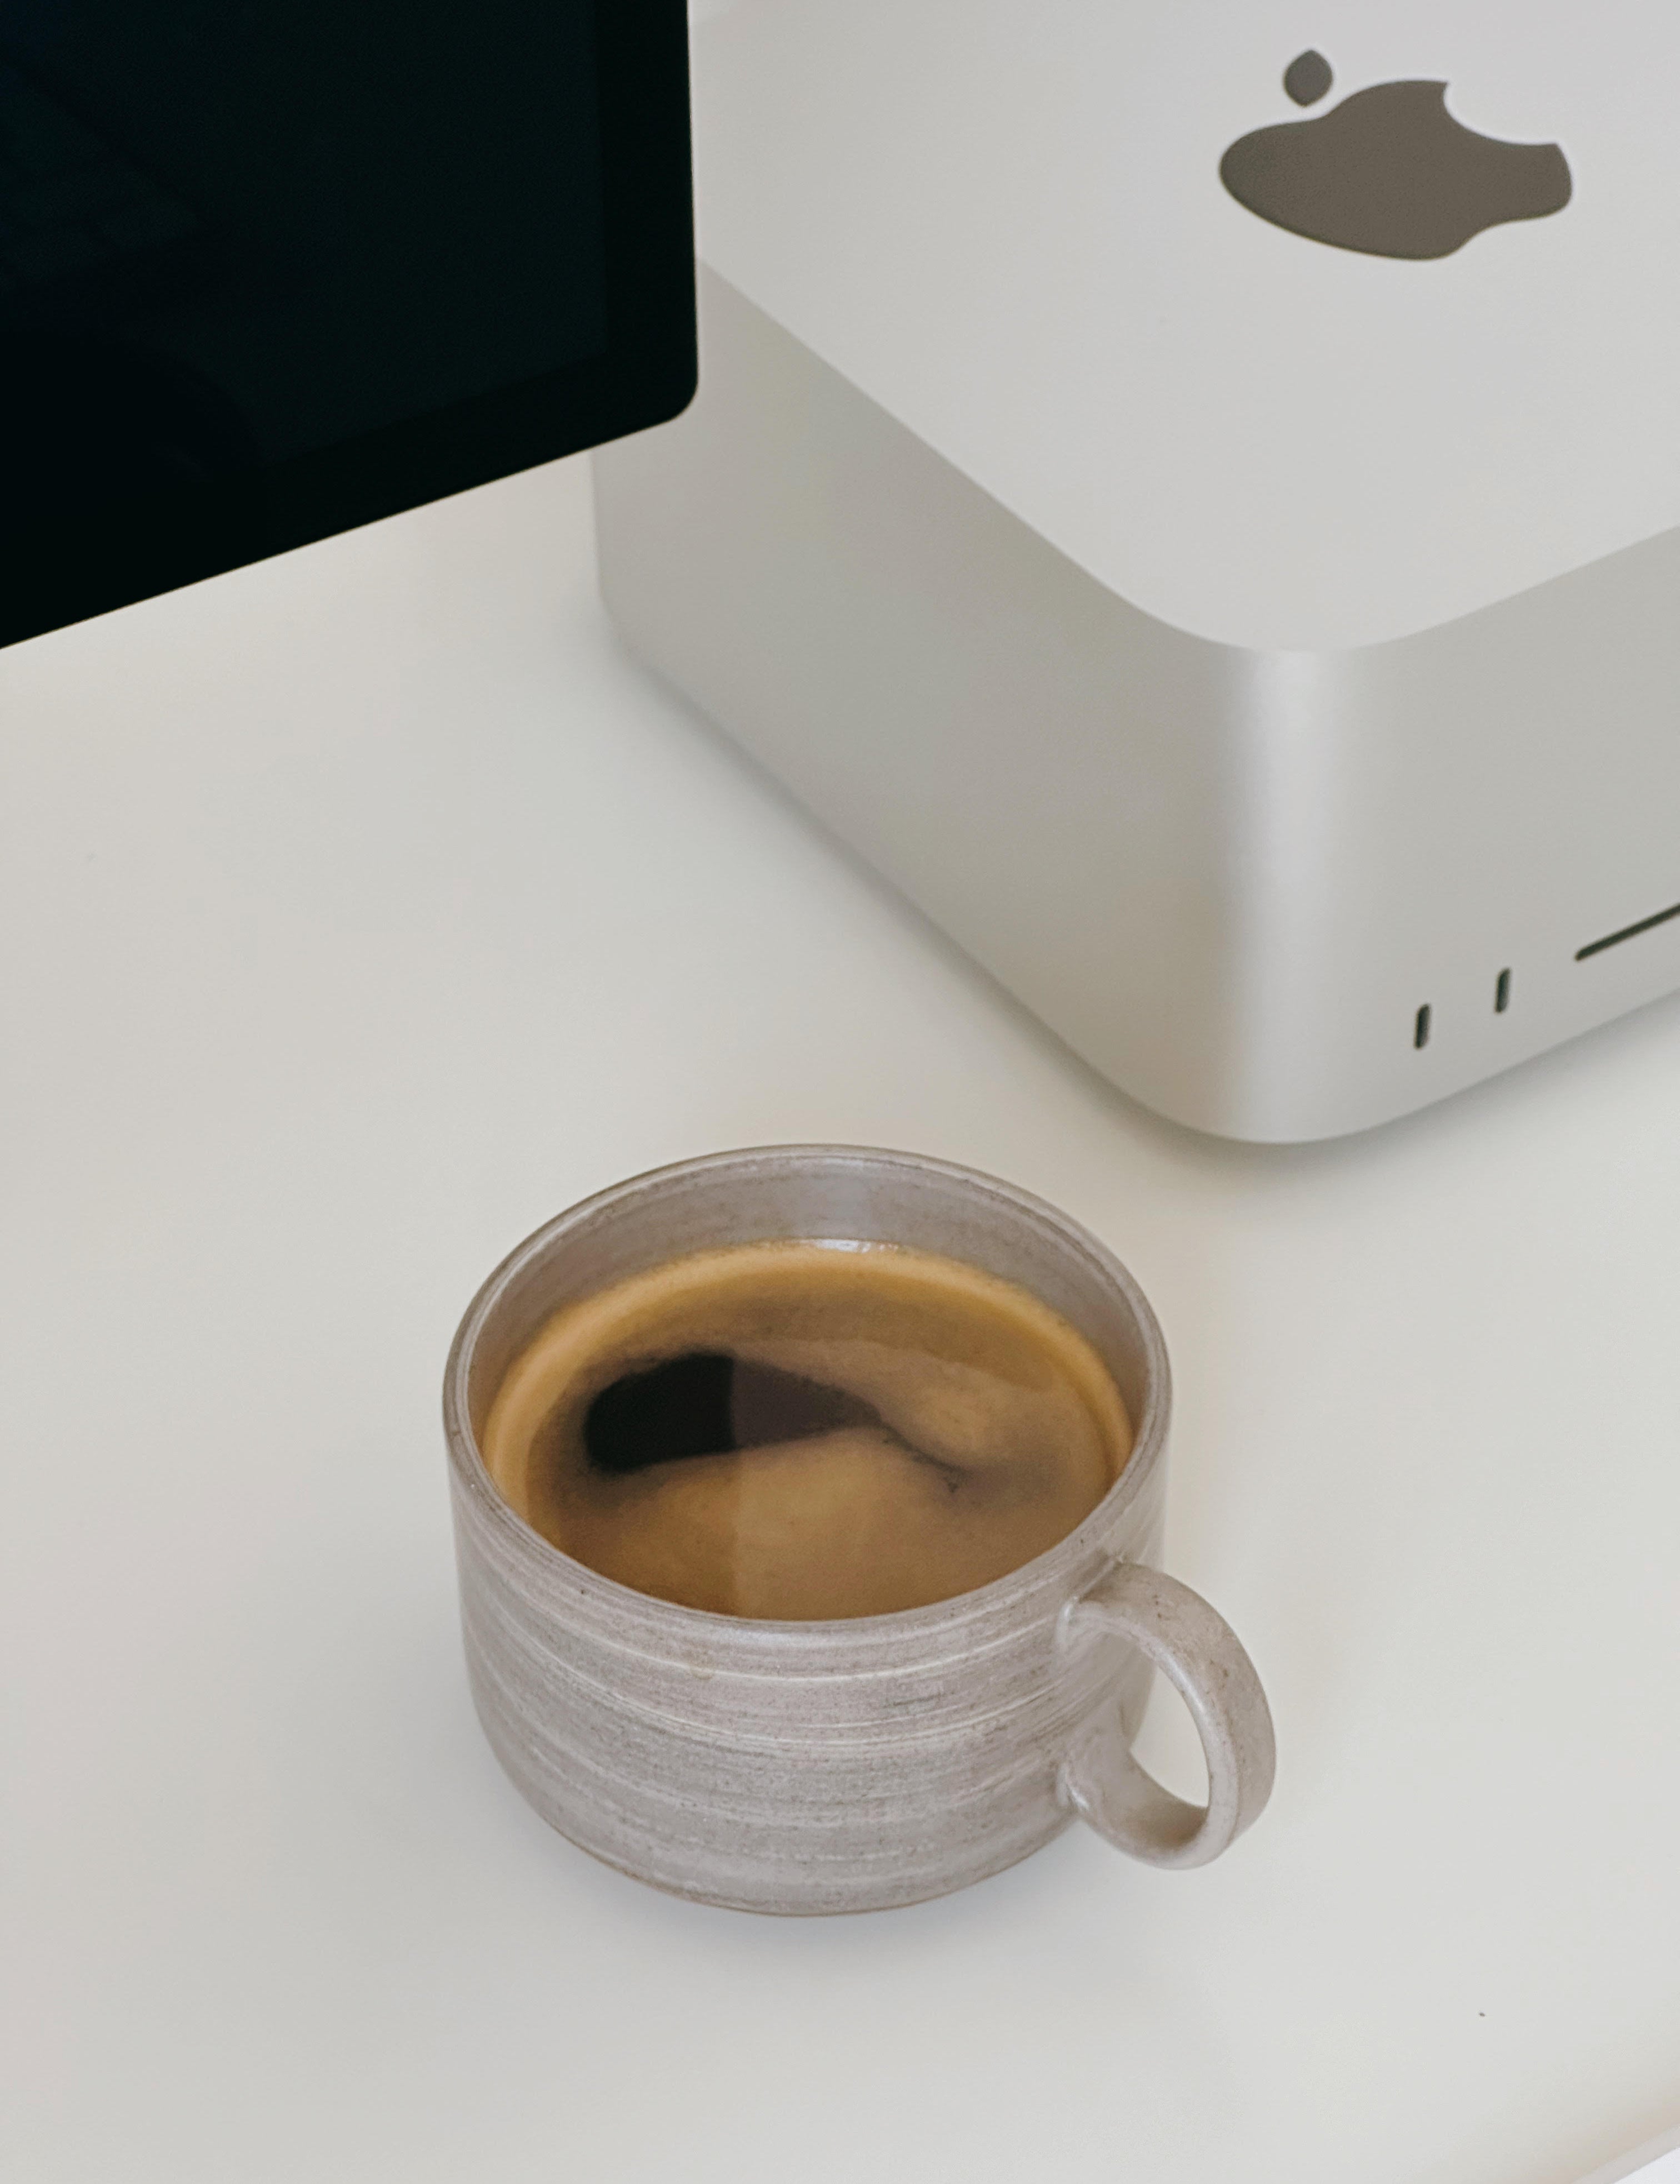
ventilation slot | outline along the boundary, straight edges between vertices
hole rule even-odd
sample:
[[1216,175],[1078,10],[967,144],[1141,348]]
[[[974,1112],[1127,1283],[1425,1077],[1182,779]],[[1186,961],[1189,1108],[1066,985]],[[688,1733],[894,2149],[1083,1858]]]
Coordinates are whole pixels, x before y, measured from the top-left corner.
[[1420,1050],[1427,1046],[1430,1037],[1432,1017],[1432,1007],[1427,1004],[1418,1009],[1415,1020],[1414,1046]]

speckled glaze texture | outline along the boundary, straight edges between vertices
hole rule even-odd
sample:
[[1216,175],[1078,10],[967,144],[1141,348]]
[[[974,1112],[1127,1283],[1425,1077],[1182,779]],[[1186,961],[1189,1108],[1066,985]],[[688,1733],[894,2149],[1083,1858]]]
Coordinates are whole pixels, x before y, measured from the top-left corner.
[[[1253,1669],[1231,1632],[1199,1596],[1149,1568],[1160,1547],[1170,1391],[1166,1356],[1153,1313],[1129,1275],[1095,1240],[1052,1207],[990,1178],[915,1156],[853,1148],[793,1146],[718,1155],[632,1179],[559,1217],[516,1249],[483,1286],[460,1327],[447,1368],[444,1403],[468,1666],[476,1704],[493,1749],[521,1794],[562,1834],[604,1861],[680,1896],[762,1912],[817,1914],[887,1908],[943,1894],[1011,1865],[1080,1816],[1132,1853],[1166,1865],[1205,1863],[1256,1815],[1271,1788],[1271,1727]],[[497,1494],[480,1457],[477,1436],[507,1365],[559,1305],[681,1252],[774,1238],[821,1236],[907,1244],[952,1255],[1029,1288],[1087,1335],[1113,1373],[1137,1429],[1133,1452],[1119,1480],[1082,1524],[1047,1553],[989,1585],[928,1607],[843,1621],[784,1624],[715,1616],[635,1593],[576,1562],[529,1529]],[[1186,1807],[1152,1782],[1130,1756],[1154,1666],[1169,1674],[1192,1707],[1210,1763],[1209,1808]]]

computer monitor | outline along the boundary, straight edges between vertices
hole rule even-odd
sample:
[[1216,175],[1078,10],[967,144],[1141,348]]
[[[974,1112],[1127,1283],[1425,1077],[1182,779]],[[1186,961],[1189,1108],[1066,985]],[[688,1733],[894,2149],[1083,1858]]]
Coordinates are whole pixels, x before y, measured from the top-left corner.
[[685,0],[0,0],[0,644],[24,638],[670,418],[696,383]]

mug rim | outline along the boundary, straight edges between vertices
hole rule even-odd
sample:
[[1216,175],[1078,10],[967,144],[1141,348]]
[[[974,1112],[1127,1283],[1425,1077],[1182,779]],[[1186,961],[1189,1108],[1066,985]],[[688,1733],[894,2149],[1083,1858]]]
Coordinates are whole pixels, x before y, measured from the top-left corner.
[[[1067,1568],[1071,1573],[1103,1552],[1117,1518],[1144,1490],[1163,1461],[1171,1404],[1171,1371],[1163,1331],[1146,1295],[1124,1263],[1085,1226],[1049,1201],[982,1170],[900,1149],[837,1143],[793,1142],[727,1149],[666,1163],[610,1184],[548,1218],[513,1247],[479,1285],[459,1323],[447,1357],[442,1389],[443,1424],[452,1474],[515,1555],[559,1575],[609,1611],[638,1613],[674,1637],[755,1633],[787,1643],[926,1632],[985,1614]],[[497,1305],[516,1276],[566,1231],[609,1214],[615,1205],[659,1184],[768,1161],[798,1168],[821,1163],[895,1167],[979,1189],[1015,1214],[1052,1229],[1120,1292],[1137,1325],[1144,1357],[1145,1395],[1129,1454],[1112,1485],[1077,1526],[1036,1555],[982,1585],[923,1605],[852,1617],[793,1619],[743,1617],[669,1601],[609,1578],[548,1540],[510,1506],[490,1476],[469,1418],[468,1379],[476,1346]],[[960,1251],[943,1253],[971,1266]]]

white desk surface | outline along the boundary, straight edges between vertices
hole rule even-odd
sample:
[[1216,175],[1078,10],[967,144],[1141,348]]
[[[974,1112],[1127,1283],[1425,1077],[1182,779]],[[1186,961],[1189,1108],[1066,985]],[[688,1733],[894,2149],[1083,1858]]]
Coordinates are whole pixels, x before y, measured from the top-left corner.
[[[570,2178],[589,2184],[1034,2184],[1074,2175],[1160,2184],[1566,2184],[1680,2120],[1680,1012],[1672,1002],[1371,1138],[1299,1151],[1234,1149],[1162,1125],[1106,1089],[825,841],[618,647],[592,593],[586,470],[565,464],[0,655],[0,969],[4,1005],[4,1765],[6,2175],[33,2184]],[[705,1148],[824,1137],[925,1148],[1019,1179],[1090,1223],[1140,1275],[1165,1320],[1180,1388],[1168,1563],[1230,1615],[1271,1688],[1282,1758],[1273,1808],[1226,1862],[1189,1875],[1137,1869],[1080,1830],[990,1884],[920,1909],[831,1923],[766,1921],[671,1902],[593,1864],[537,1822],[500,1776],[470,1713],[457,1633],[437,1388],[453,1325],[482,1273],[538,1220],[613,1178]],[[1164,1768],[1182,1770],[1185,1736],[1164,1708],[1147,1734]]]

